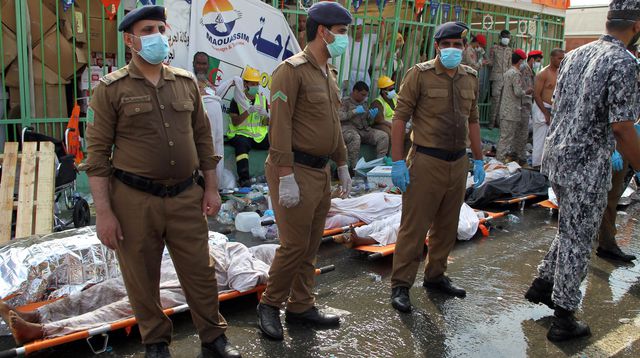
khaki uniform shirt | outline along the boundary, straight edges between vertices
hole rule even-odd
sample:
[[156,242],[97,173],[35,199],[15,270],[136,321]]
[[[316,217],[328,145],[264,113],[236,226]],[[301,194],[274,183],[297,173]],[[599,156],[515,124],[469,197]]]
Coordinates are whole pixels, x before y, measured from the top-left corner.
[[[342,104],[339,113],[339,117],[341,124],[343,128],[348,127],[353,127],[359,130],[369,130],[369,113],[366,101],[361,103],[357,103],[349,96],[342,98]],[[359,114],[354,114],[353,112],[357,106],[361,106],[365,109],[365,113]]]
[[221,158],[214,153],[210,124],[206,117],[198,87],[192,74],[182,69],[164,66],[157,87],[145,79],[139,69],[132,63],[102,78],[92,95],[88,116],[87,141],[88,157],[86,167],[88,176],[110,176],[114,168],[155,180],[179,181],[188,178],[196,169],[213,170]]
[[347,153],[342,134],[338,112],[341,105],[338,86],[336,80],[337,72],[334,67],[330,65],[327,75],[323,73],[307,46],[304,51],[289,58],[280,64],[273,73],[271,89],[271,117],[269,129],[269,139],[270,145],[268,161],[273,165],[282,166],[293,166],[293,151],[299,151],[316,156],[328,156],[340,166],[346,164]]
[[478,122],[479,118],[477,102],[478,85],[477,72],[467,65],[458,65],[457,72],[453,78],[446,73],[444,67],[438,60],[434,59],[414,66],[407,72],[399,93],[399,97],[393,120],[401,120],[406,122],[412,117],[413,125],[412,141],[417,145],[451,151],[456,151],[464,149],[469,146],[468,131],[468,124]]
[[493,67],[491,68],[490,81],[502,81],[504,73],[509,70],[512,64],[511,59],[513,51],[511,47],[505,46],[495,45],[490,49],[489,61],[488,65]]

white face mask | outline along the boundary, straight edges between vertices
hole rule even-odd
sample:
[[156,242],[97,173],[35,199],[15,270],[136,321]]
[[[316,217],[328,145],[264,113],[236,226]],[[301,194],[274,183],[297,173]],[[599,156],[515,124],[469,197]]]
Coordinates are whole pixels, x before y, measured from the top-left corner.
[[510,41],[510,39],[508,38],[501,38],[501,40],[500,40],[502,45],[507,46],[509,45]]

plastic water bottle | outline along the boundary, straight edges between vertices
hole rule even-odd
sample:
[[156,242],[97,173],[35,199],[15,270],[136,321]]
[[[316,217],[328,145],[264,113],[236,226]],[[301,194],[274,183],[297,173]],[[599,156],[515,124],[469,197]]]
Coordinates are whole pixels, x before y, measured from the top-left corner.
[[521,222],[521,219],[518,217],[512,214],[509,214],[507,217],[507,218],[510,223],[517,224]]

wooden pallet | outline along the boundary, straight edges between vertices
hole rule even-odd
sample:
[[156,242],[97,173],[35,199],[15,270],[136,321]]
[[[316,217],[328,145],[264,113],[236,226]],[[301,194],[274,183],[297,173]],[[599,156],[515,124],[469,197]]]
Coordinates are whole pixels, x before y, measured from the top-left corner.
[[[0,244],[4,244],[13,238],[21,238],[30,236],[34,234],[46,234],[52,232],[54,220],[55,163],[54,143],[48,142],[24,142],[22,154],[18,152],[19,143],[15,142],[6,142],[4,149],[4,153],[1,159],[2,167],[2,175],[0,181]],[[14,207],[17,209],[15,225],[15,234],[12,234],[12,224]],[[14,201],[15,185],[18,184],[18,194],[17,201]],[[16,177],[19,168],[19,180],[16,184]]]

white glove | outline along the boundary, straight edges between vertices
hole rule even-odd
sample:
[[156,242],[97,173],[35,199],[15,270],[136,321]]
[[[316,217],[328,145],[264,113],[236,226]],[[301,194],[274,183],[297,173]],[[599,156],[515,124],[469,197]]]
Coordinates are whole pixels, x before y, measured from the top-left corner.
[[250,105],[248,109],[247,110],[248,113],[252,114],[258,112],[259,112],[259,107],[257,107],[254,105]]
[[349,196],[352,186],[352,180],[349,173],[347,164],[337,168],[338,176],[340,181],[341,191],[340,195],[344,200]]
[[279,204],[286,208],[291,208],[297,206],[300,201],[300,193],[298,185],[296,181],[293,173],[279,178],[280,179],[279,186]]
[[260,108],[257,108],[257,112],[260,116],[265,117],[269,117],[269,114],[267,110],[262,107],[258,107]]

